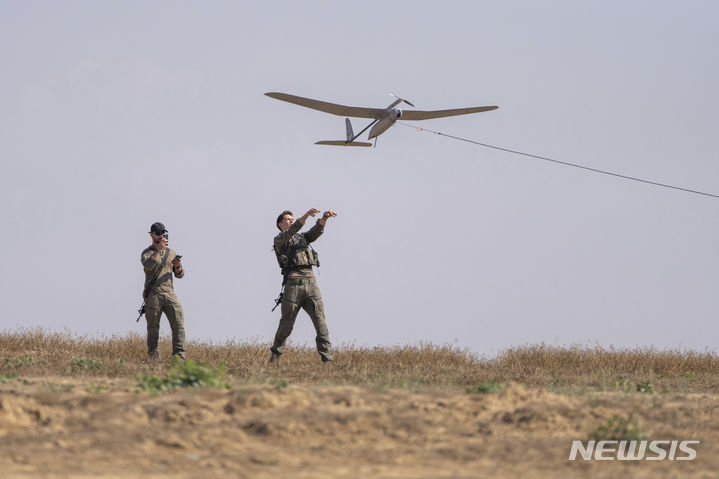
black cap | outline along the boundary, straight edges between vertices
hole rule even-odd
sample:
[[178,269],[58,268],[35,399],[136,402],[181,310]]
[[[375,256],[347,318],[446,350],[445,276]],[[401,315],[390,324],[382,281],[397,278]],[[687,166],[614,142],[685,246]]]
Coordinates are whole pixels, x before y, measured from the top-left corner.
[[150,233],[154,233],[159,235],[167,231],[165,227],[162,223],[158,222],[157,222],[153,224],[152,225],[150,229]]

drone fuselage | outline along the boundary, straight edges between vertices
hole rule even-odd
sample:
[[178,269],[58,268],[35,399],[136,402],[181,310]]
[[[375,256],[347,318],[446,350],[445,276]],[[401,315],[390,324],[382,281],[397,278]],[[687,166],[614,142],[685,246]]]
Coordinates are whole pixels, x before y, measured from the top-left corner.
[[386,114],[380,119],[377,122],[371,129],[368,135],[368,139],[374,138],[380,135],[393,126],[397,119],[401,117],[402,113],[401,109],[392,108],[387,110]]

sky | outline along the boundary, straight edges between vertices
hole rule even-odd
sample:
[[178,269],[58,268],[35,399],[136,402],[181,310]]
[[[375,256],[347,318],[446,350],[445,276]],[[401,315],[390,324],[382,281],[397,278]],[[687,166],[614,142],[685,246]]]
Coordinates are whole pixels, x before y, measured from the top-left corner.
[[[187,276],[174,284],[184,310],[187,339],[206,342],[257,341],[270,344],[280,313],[270,312],[282,278],[271,248],[277,214],[288,208],[298,216],[311,208],[338,212],[315,245],[322,263],[318,273],[331,340],[338,345],[386,346],[423,343],[447,344],[485,356],[528,344],[715,351],[719,334],[717,280],[719,268],[719,199],[643,184],[490,149],[397,124],[379,138],[375,149],[314,146],[316,140],[344,139],[344,119],[265,97],[264,92],[277,91],[349,105],[385,108],[395,92],[425,110],[498,104],[498,111],[418,122],[414,125],[467,139],[719,195],[719,160],[716,150],[719,72],[719,4],[711,1],[557,1],[345,2],[0,1],[0,224],[3,232],[0,253],[0,331],[33,328],[97,337],[145,333],[143,322],[136,323],[144,276],[139,258],[153,221],[166,224],[172,248],[182,255]],[[312,345],[315,335],[307,314],[299,314],[291,342]],[[368,121],[354,119],[355,132]]]

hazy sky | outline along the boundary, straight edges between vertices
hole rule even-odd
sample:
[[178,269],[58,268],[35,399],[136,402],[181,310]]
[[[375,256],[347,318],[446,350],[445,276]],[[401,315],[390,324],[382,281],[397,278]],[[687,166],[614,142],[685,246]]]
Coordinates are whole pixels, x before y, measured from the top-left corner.
[[[715,350],[718,334],[719,200],[626,181],[480,147],[397,125],[380,137],[376,148],[338,148],[314,145],[315,140],[344,138],[344,119],[264,97],[263,92],[279,91],[356,106],[385,107],[395,91],[424,110],[498,104],[494,112],[421,122],[417,126],[561,160],[719,194],[719,159],[716,146],[719,105],[719,4],[712,1],[334,2],[0,1],[0,220],[3,231],[0,253],[0,331],[31,326],[96,336],[144,332],[144,322],[135,323],[144,278],[139,259],[153,221],[162,221],[170,231],[170,246],[181,254],[188,274],[174,286],[184,308],[188,340],[272,340],[280,312],[269,313],[282,279],[271,248],[277,213],[290,208],[298,216],[311,207],[338,211],[316,244],[322,263],[319,276],[331,338],[335,344],[388,345],[419,342],[450,343],[485,355],[528,343],[648,346]],[[292,341],[313,344],[314,332],[306,313],[299,314]],[[368,122],[357,118],[355,132]]]

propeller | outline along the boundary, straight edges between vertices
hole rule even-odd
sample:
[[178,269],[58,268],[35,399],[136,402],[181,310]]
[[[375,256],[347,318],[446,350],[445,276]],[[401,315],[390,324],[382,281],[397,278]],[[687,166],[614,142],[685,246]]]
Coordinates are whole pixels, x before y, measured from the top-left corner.
[[412,107],[415,107],[415,105],[409,101],[399,97],[393,93],[392,92],[388,92],[390,95],[394,97]]

